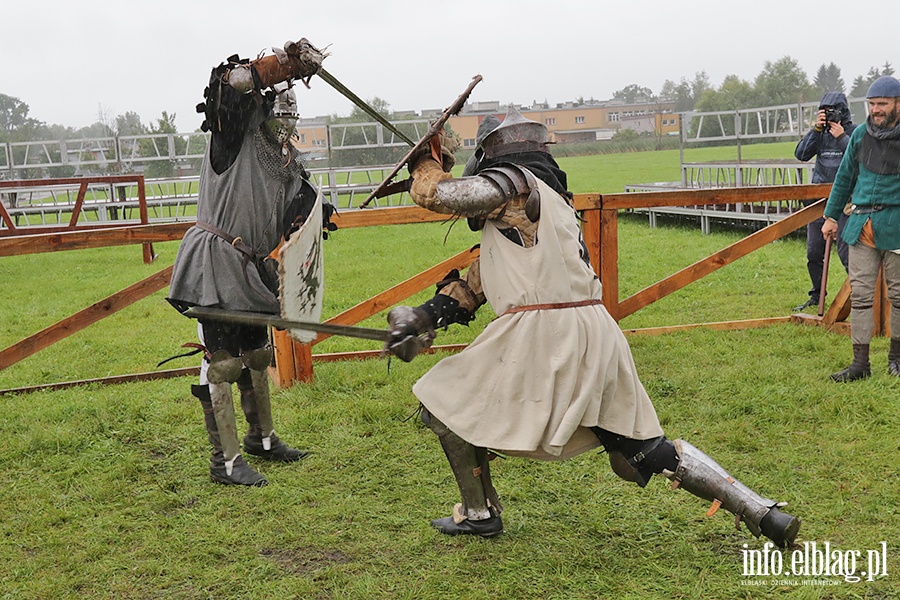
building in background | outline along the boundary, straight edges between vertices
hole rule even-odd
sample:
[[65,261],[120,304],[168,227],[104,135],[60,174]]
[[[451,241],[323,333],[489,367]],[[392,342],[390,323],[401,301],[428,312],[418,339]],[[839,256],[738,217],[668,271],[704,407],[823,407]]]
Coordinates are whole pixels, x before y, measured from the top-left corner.
[[[551,140],[557,144],[591,142],[610,139],[620,129],[632,129],[639,133],[661,136],[679,134],[679,115],[674,112],[675,101],[663,100],[648,102],[627,103],[617,100],[601,101],[560,103],[552,107],[547,103],[535,103],[530,106],[515,105],[524,117],[546,124],[551,136]],[[464,149],[474,149],[477,127],[487,115],[493,115],[502,120],[508,107],[497,101],[467,103],[459,114],[450,118],[448,122],[453,131],[459,135]],[[301,119],[298,125],[299,141],[296,146],[307,152],[327,151],[328,145],[327,117],[317,117],[309,119]],[[435,119],[442,113],[443,109],[423,109],[417,115],[415,111],[401,111],[392,113],[392,120],[399,121],[410,118]]]

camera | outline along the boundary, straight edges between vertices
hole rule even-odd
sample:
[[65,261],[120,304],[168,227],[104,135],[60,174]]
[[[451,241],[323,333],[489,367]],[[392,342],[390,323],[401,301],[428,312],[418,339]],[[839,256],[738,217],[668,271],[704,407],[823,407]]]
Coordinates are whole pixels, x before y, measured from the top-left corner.
[[841,111],[833,107],[826,107],[823,109],[825,116],[826,124],[830,122],[841,122]]

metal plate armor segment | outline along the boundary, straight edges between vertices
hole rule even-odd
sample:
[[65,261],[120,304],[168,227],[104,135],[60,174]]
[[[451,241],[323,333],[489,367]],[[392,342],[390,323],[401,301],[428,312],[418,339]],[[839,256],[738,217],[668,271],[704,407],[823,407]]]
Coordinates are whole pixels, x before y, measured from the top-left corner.
[[666,474],[672,479],[679,482],[681,488],[709,501],[718,501],[724,508],[744,521],[750,531],[757,537],[761,535],[760,524],[762,519],[771,508],[783,505],[773,500],[762,497],[734,478],[709,456],[685,441],[680,439],[674,441],[680,461],[675,475]]

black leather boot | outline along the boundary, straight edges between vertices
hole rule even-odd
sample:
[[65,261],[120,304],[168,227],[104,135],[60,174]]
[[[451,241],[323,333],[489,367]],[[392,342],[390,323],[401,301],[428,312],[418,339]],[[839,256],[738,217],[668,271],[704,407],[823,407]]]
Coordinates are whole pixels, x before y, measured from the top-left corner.
[[239,455],[235,458],[231,467],[231,473],[228,475],[228,469],[224,457],[220,453],[218,457],[214,454],[211,460],[210,477],[213,482],[229,485],[242,485],[256,487],[261,487],[267,485],[268,481],[260,474],[256,471]]
[[243,445],[244,449],[247,453],[267,460],[283,462],[292,462],[300,460],[308,456],[308,452],[302,451],[288,446],[273,432],[269,437],[269,449],[265,449],[263,437],[258,433],[249,433],[243,440]]
[[[268,440],[264,439],[258,404],[258,396],[253,384],[250,371],[245,370],[238,382],[238,386],[241,397],[241,406],[248,424],[248,433],[243,439],[243,448],[246,453],[267,460],[282,462],[293,462],[305,458],[310,453],[287,446],[273,431],[268,436]],[[263,390],[262,398],[267,415],[270,415],[271,411],[268,398],[265,390]]]
[[836,382],[848,382],[868,378],[871,374],[869,358],[869,344],[853,344],[853,360],[850,366],[838,372],[831,375],[832,380]]
[[900,338],[895,338],[891,338],[888,360],[888,371],[890,375],[900,377]]
[[500,515],[481,520],[476,520],[466,519],[457,523],[453,516],[449,516],[431,521],[431,525],[446,535],[475,535],[486,538],[497,536],[503,532],[503,524]]

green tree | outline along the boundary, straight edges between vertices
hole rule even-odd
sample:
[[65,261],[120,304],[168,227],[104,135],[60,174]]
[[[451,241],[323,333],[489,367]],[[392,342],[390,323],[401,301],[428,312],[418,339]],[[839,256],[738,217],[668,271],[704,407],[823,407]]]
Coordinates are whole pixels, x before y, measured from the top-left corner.
[[639,133],[635,130],[630,128],[621,128],[613,135],[612,140],[622,142],[631,142],[636,140],[640,137]]
[[686,78],[682,77],[677,84],[670,80],[666,80],[663,85],[660,93],[660,97],[669,99],[675,102],[675,112],[684,112],[692,110],[702,95],[706,90],[711,88],[708,75],[704,70],[696,73],[693,80],[689,82]]
[[[884,74],[890,74],[888,73],[884,73],[875,66],[869,68],[868,73],[864,76],[859,76],[854,79],[854,84],[850,96],[853,97],[865,97],[869,87],[873,82]],[[889,62],[885,64],[886,68],[893,72]]]
[[636,84],[630,84],[612,94],[614,99],[617,99],[629,104],[640,102],[649,102],[652,98],[653,94],[651,89],[646,87],[640,86]]
[[786,56],[774,62],[765,61],[763,71],[755,78],[754,89],[758,106],[766,106],[783,105],[819,99],[819,92],[814,86],[810,84],[806,73],[795,59]]
[[864,97],[869,85],[870,85],[868,81],[864,76],[861,75],[854,78],[852,87],[850,93],[850,97],[856,98],[857,97]]
[[[166,160],[155,160],[149,161],[144,171],[145,176],[149,178],[158,178],[173,177],[177,161],[170,159]],[[153,139],[144,139],[140,141],[141,155],[148,158],[157,156],[168,152],[168,140],[159,138]],[[175,123],[175,113],[170,115],[164,110],[156,123],[149,125],[149,134],[174,134],[178,132]],[[175,153],[182,154],[186,146],[186,141],[180,137],[174,136]]]
[[697,102],[696,110],[706,112],[732,110],[736,110],[753,106],[756,95],[752,84],[740,78],[736,75],[727,75],[717,90],[712,88],[705,90]]
[[[139,135],[147,133],[147,128],[143,125],[139,116],[137,113],[128,111],[123,115],[118,115],[115,120],[115,135],[121,136],[126,135]],[[164,111],[163,116],[168,123],[169,119]],[[172,119],[175,119],[173,114]]]
[[0,141],[28,141],[33,133],[41,130],[45,125],[41,122],[28,116],[30,108],[26,103],[17,98],[0,93]]
[[828,92],[836,91],[841,92],[845,92],[845,87],[840,68],[831,61],[827,66],[823,63],[819,68],[812,84],[819,90],[822,95]]

